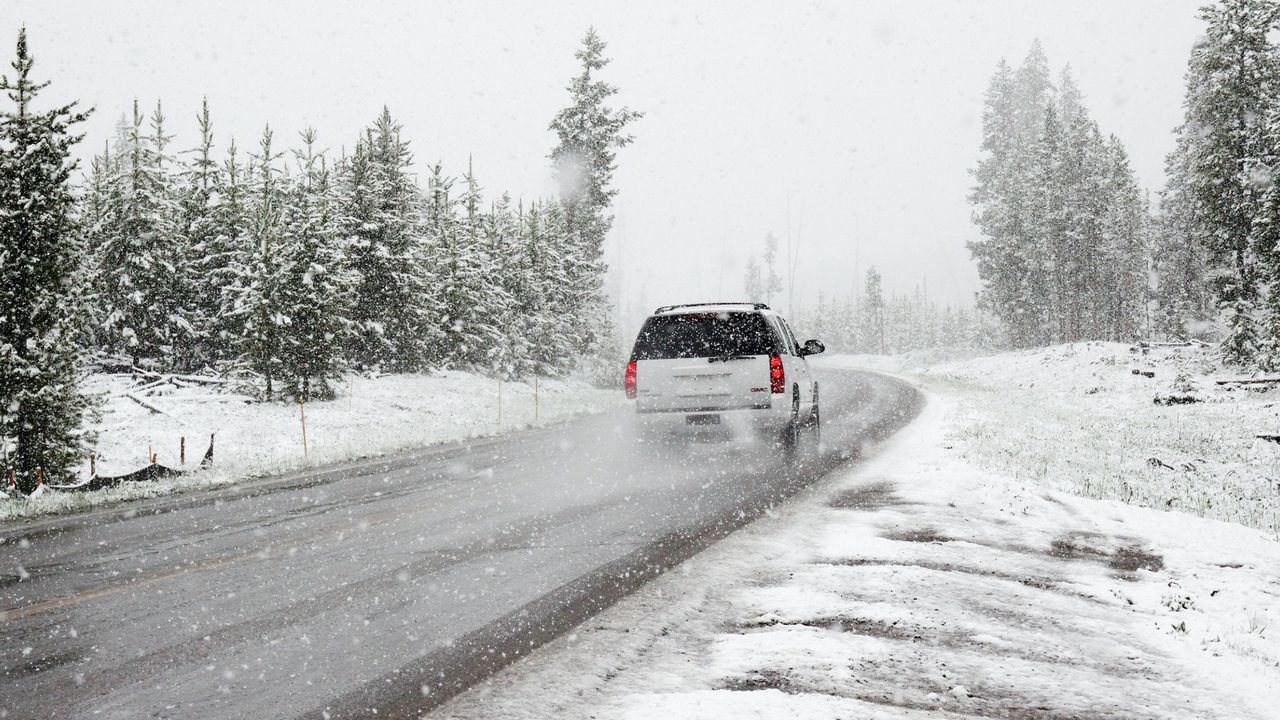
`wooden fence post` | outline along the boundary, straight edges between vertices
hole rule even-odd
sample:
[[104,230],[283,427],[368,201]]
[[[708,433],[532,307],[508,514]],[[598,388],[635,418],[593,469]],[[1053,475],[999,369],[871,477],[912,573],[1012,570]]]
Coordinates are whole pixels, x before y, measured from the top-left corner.
[[180,449],[179,453],[180,459],[180,465],[185,465],[185,436],[180,436]]

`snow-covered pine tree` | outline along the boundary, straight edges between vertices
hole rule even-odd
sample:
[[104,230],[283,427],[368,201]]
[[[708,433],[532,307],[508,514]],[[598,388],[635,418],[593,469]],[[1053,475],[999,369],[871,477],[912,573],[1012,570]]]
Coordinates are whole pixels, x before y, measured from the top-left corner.
[[496,274],[492,259],[486,251],[486,220],[481,207],[483,200],[480,187],[470,166],[463,179],[464,189],[456,203],[448,196],[453,181],[443,177],[441,165],[437,164],[432,171],[427,218],[430,238],[443,263],[435,272],[440,291],[441,309],[446,320],[442,328],[449,352],[445,362],[454,367],[490,367],[490,354],[499,346],[500,336],[497,326],[497,316],[505,305],[501,276]]
[[334,393],[330,382],[339,378],[342,369],[340,340],[346,325],[341,301],[345,294],[345,281],[334,208],[335,200],[325,159],[315,150],[316,134],[312,128],[301,132],[303,147],[295,152],[298,173],[289,182],[283,198],[279,260],[278,311],[280,320],[277,324],[279,371],[284,395],[304,401],[333,398]]
[[1069,146],[1059,109],[1050,103],[1043,110],[1043,129],[1037,143],[1028,149],[1034,181],[1021,192],[1027,200],[1021,226],[1023,233],[1012,250],[1024,270],[1018,286],[1021,328],[1031,345],[1045,345],[1062,340],[1068,333],[1069,320],[1066,305],[1070,299],[1076,275],[1072,248],[1078,215],[1067,201],[1072,191],[1072,181],[1077,164]]
[[282,154],[273,148],[273,133],[269,126],[264,129],[257,154],[251,156],[251,183],[247,197],[247,234],[251,250],[244,259],[245,266],[238,274],[239,283],[232,288],[236,297],[231,317],[238,328],[236,369],[252,373],[257,378],[263,399],[273,399],[281,388],[279,383],[282,373],[281,342],[284,327],[289,320],[282,307],[280,289],[283,274],[281,268],[284,192],[282,172],[277,164]]
[[1153,274],[1156,282],[1156,308],[1154,320],[1155,331],[1161,337],[1172,340],[1182,340],[1206,334],[1201,329],[1214,314],[1207,281],[1207,261],[1205,249],[1198,240],[1191,214],[1193,203],[1186,185],[1185,138],[1180,138],[1178,146],[1166,160],[1167,187],[1160,195],[1158,214],[1154,222]]
[[204,334],[211,363],[221,371],[235,369],[244,330],[244,320],[241,308],[244,293],[250,285],[254,250],[251,229],[249,172],[241,162],[237,146],[232,139],[218,174],[212,209],[213,235],[211,247],[203,254],[207,264],[202,269],[202,286],[210,295],[210,311],[216,301],[216,314],[205,319]]
[[196,354],[198,330],[193,322],[196,314],[194,297],[196,286],[193,280],[192,251],[183,222],[180,181],[183,173],[177,161],[167,150],[173,136],[166,134],[162,105],[158,101],[150,119],[150,132],[146,145],[157,184],[157,195],[161,215],[157,226],[160,230],[155,255],[161,260],[163,271],[156,275],[157,287],[154,297],[153,311],[161,316],[158,321],[161,339],[159,365],[166,370],[191,371],[200,363]]
[[444,348],[432,322],[430,309],[435,307],[435,294],[424,256],[424,239],[419,210],[421,196],[409,172],[412,160],[408,142],[401,138],[401,129],[385,106],[372,128],[367,129],[346,164],[339,225],[347,251],[346,264],[352,274],[352,288],[349,303],[352,332],[348,355],[349,364],[360,369],[399,372],[415,371],[443,357]]
[[1094,311],[1100,313],[1101,331],[1097,336],[1120,342],[1131,342],[1142,337],[1146,320],[1148,296],[1149,224],[1149,209],[1130,166],[1127,153],[1118,139],[1113,135],[1106,141],[1107,163],[1105,182],[1106,212],[1102,219],[1101,251],[1097,263],[1097,277],[1104,282],[1096,283]]
[[634,138],[625,131],[627,126],[641,117],[641,113],[626,108],[614,109],[607,103],[619,91],[616,87],[598,78],[597,74],[610,62],[604,55],[606,45],[591,27],[575,55],[581,64],[581,71],[569,84],[570,104],[555,115],[549,127],[557,134],[558,143],[551,154],[556,179],[560,186],[560,202],[569,243],[580,256],[569,279],[576,286],[575,303],[569,310],[576,319],[579,358],[600,354],[600,347],[612,339],[606,300],[603,295],[603,280],[606,268],[603,258],[603,244],[613,221],[609,209],[618,190],[612,187],[616,163],[616,150],[631,143]]
[[430,169],[424,215],[426,234],[431,250],[436,316],[435,334],[438,339],[430,357],[431,363],[452,366],[465,365],[471,358],[479,338],[472,333],[475,309],[481,302],[480,285],[487,279],[481,275],[482,266],[477,261],[464,222],[458,215],[458,200],[452,195],[453,179],[444,175],[442,164],[438,163]]
[[515,311],[516,288],[525,281],[520,245],[518,241],[518,221],[512,209],[510,196],[504,193],[483,218],[483,233],[481,255],[485,258],[490,280],[484,287],[484,324],[492,328],[493,338],[487,351],[486,365],[500,377],[511,379],[525,378],[532,374],[532,367],[528,360],[528,345],[525,339],[517,335]]
[[575,337],[574,319],[566,313],[569,303],[570,284],[568,279],[567,260],[564,256],[564,228],[559,203],[534,202],[521,215],[520,242],[522,246],[523,274],[527,279],[515,298],[522,334],[528,344],[528,355],[535,374],[543,376],[561,375],[573,361],[571,350]]
[[1031,229],[1040,222],[1042,214],[1030,192],[1038,188],[1033,176],[1037,171],[1035,149],[1044,132],[1049,86],[1047,66],[1037,43],[1017,74],[1002,60],[984,97],[982,156],[973,172],[975,183],[969,199],[975,207],[974,219],[983,237],[968,244],[983,283],[982,298],[1007,328],[1014,347],[1029,347],[1043,342],[1045,322],[1045,262]]
[[64,479],[84,456],[93,439],[84,430],[84,418],[95,406],[79,389],[82,348],[76,344],[79,333],[72,283],[85,253],[73,220],[75,199],[69,179],[76,165],[70,148],[82,138],[70,129],[89,115],[76,109],[76,102],[41,111],[33,103],[48,84],[31,77],[32,61],[25,28],[19,30],[12,76],[0,74],[0,91],[4,91],[12,105],[0,110],[0,251],[5,259],[0,264],[0,384],[0,432],[4,436],[7,465],[15,469],[25,492],[32,489],[38,467],[50,478]]
[[106,331],[108,349],[128,356],[135,365],[169,371],[179,366],[177,352],[191,343],[193,329],[184,306],[186,298],[180,273],[184,251],[176,223],[178,215],[170,172],[172,160],[165,152],[169,138],[163,131],[164,116],[158,103],[151,120],[151,135],[144,134],[144,117],[135,101],[119,174],[116,179],[120,201],[109,230],[102,233],[98,250],[98,295]]
[[81,285],[84,289],[84,319],[81,346],[92,351],[101,351],[108,341],[102,329],[106,321],[97,283],[102,274],[98,263],[99,249],[114,226],[115,218],[120,206],[118,188],[115,180],[118,175],[118,164],[108,142],[102,153],[93,157],[80,203],[79,230],[83,234],[86,253],[80,269]]
[[1261,279],[1258,258],[1266,193],[1273,182],[1268,164],[1275,152],[1268,142],[1266,120],[1280,93],[1280,57],[1272,40],[1280,12],[1280,6],[1270,0],[1225,0],[1201,9],[1206,32],[1193,46],[1188,66],[1184,123],[1177,129],[1182,176],[1178,180],[1185,193],[1192,233],[1206,249],[1211,267],[1210,280],[1221,311],[1225,333],[1221,348],[1224,361],[1236,364],[1252,364],[1258,343],[1256,313]]
[[197,118],[200,140],[197,146],[186,153],[192,157],[182,174],[178,197],[178,229],[187,258],[185,278],[195,339],[187,363],[191,369],[216,368],[228,357],[226,340],[219,336],[222,325],[219,318],[222,307],[222,289],[230,274],[230,265],[237,257],[232,240],[239,240],[239,233],[229,236],[218,220],[218,205],[223,199],[220,192],[223,181],[218,163],[213,154],[213,128],[206,97]]

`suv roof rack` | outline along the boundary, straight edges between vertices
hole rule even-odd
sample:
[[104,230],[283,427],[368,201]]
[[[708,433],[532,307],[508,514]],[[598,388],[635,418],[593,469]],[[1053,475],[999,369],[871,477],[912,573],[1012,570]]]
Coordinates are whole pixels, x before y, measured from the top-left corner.
[[685,308],[732,305],[737,305],[750,306],[757,310],[770,310],[768,305],[764,303],[734,302],[705,302],[701,303],[693,303],[662,306],[656,309],[654,313],[662,313],[677,309]]

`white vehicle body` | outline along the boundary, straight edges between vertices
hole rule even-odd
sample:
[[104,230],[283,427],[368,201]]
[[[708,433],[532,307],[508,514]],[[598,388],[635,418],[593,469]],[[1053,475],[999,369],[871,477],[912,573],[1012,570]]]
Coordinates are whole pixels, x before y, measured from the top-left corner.
[[643,429],[649,432],[753,432],[792,441],[801,425],[818,425],[819,389],[805,356],[823,351],[821,343],[812,340],[801,347],[783,318],[763,304],[727,303],[661,307],[646,321],[637,338],[627,370],[626,391],[636,402],[636,413]]

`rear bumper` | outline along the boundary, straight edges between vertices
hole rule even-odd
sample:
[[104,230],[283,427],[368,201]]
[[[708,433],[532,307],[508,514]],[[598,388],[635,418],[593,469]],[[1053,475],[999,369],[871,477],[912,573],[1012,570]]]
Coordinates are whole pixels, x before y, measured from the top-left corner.
[[673,434],[730,439],[741,437],[770,435],[780,430],[791,420],[791,410],[790,406],[779,402],[764,407],[735,409],[701,408],[688,408],[676,411],[646,409],[638,404],[635,416],[638,428],[646,434]]

